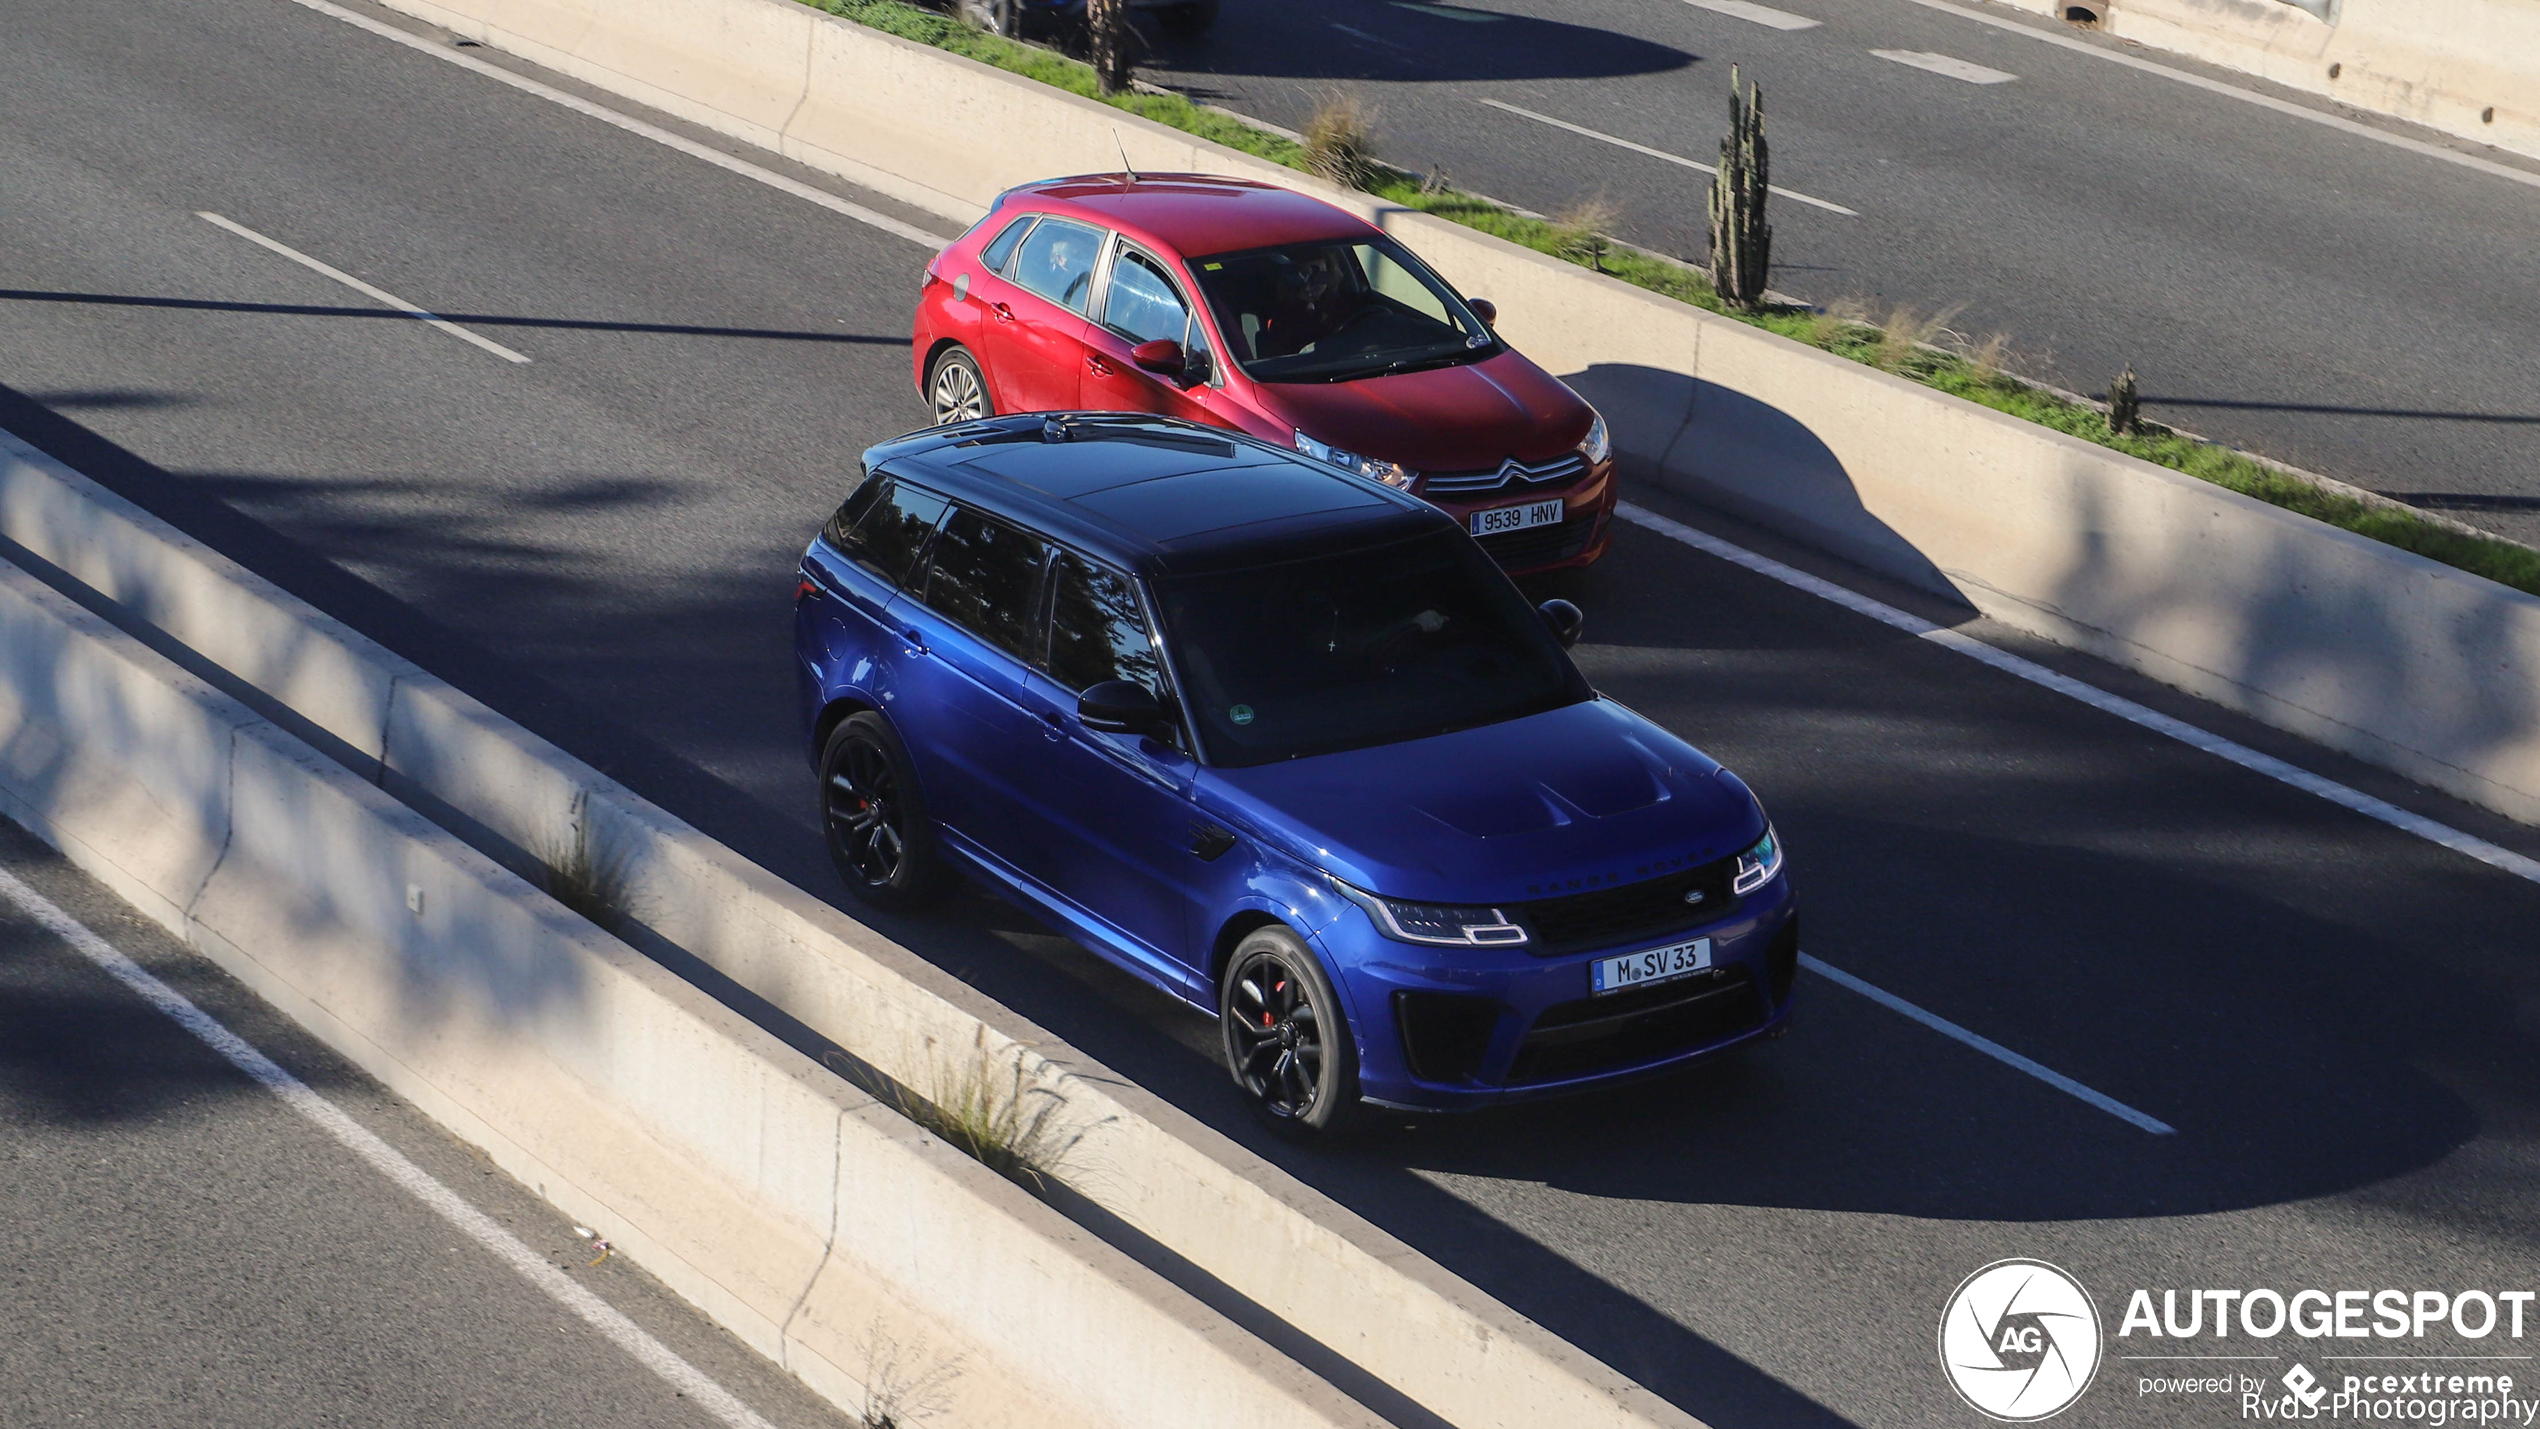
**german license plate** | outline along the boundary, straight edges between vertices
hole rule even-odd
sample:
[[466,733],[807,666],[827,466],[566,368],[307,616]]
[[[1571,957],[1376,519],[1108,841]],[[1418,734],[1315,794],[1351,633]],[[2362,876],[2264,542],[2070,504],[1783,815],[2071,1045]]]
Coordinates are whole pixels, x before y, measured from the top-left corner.
[[1471,513],[1469,519],[1469,532],[1475,536],[1484,536],[1528,529],[1544,525],[1557,524],[1563,519],[1565,499],[1556,498],[1532,503],[1479,510]]
[[1708,937],[1621,956],[1597,960],[1591,966],[1592,993],[1599,995],[1685,977],[1712,968],[1712,943]]

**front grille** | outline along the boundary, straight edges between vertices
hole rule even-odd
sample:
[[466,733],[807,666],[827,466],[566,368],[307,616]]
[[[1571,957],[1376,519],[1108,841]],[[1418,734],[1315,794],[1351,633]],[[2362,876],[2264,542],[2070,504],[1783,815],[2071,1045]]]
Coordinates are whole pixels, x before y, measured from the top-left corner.
[[[1699,926],[1729,915],[1739,903],[1732,891],[1734,856],[1683,872],[1583,893],[1514,904],[1508,911],[1532,931],[1530,952],[1547,957],[1613,947]],[[1701,893],[1699,900],[1687,902],[1687,894]]]
[[1569,518],[1560,523],[1476,538],[1478,546],[1505,570],[1525,570],[1569,559],[1584,550],[1595,529],[1596,516],[1592,510]]
[[1515,485],[1545,492],[1569,485],[1588,469],[1582,455],[1573,452],[1540,464],[1528,465],[1510,460],[1495,468],[1478,471],[1428,473],[1422,480],[1421,493],[1431,495],[1485,493]]
[[1766,1011],[1749,974],[1742,968],[1728,968],[1666,984],[1555,1005],[1540,1015],[1519,1051],[1507,1080],[1512,1084],[1560,1080],[1688,1052],[1754,1028],[1763,1022]]
[[1476,1077],[1499,1018],[1500,1004],[1491,999],[1453,994],[1404,990],[1393,994],[1394,1009],[1407,1064],[1413,1076],[1425,1081],[1445,1083],[1468,1082]]

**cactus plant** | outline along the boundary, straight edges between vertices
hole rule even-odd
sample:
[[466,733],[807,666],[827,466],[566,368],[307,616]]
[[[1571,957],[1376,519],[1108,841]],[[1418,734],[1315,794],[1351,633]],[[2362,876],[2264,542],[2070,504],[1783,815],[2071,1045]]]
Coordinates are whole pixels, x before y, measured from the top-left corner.
[[1771,228],[1765,219],[1770,167],[1759,85],[1749,84],[1741,95],[1737,68],[1731,72],[1731,127],[1721,144],[1720,159],[1709,200],[1710,273],[1715,290],[1723,301],[1750,311],[1762,301],[1769,279]]
[[2108,426],[2112,434],[2123,435],[2139,429],[2139,398],[2136,375],[2130,364],[2110,386],[2108,393]]

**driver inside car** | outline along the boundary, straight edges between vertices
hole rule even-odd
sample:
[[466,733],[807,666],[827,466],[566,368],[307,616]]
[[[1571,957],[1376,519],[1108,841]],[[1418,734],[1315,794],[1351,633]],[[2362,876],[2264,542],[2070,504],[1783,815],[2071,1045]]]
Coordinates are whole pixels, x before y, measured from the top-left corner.
[[1342,272],[1340,255],[1327,250],[1292,266],[1279,275],[1277,300],[1254,343],[1257,355],[1264,357],[1302,353],[1340,329],[1360,304]]

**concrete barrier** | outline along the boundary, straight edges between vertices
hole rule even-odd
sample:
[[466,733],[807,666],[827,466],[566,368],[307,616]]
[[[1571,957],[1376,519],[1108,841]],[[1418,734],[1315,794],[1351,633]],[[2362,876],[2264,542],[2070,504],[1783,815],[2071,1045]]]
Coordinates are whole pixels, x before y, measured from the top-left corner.
[[947,1390],[953,1423],[1081,1429],[1232,1424],[1371,1429],[1383,1421],[1118,1251],[690,987],[309,747],[11,565],[0,565],[0,807],[356,1062],[851,1413],[895,1349],[901,1371],[959,1365]]
[[[2104,13],[2105,30],[2127,40],[2219,64],[2366,110],[2387,114],[2521,154],[2540,158],[2540,0],[2145,0],[2096,0],[2087,7]],[[2069,7],[2065,0],[2002,0],[2018,8],[2063,18]]]
[[[625,10],[590,0],[388,0],[399,8],[859,181],[967,223],[1003,188],[1037,177],[1116,168],[1123,147],[1139,169],[1211,171],[1286,183],[1366,215],[1417,248],[1464,291],[1496,300],[1506,335],[1601,406],[1629,471],[1964,603],[2022,630],[2077,647],[2521,820],[2540,820],[2540,603],[2502,587],[1596,275],[1451,223],[1395,208],[1079,97],[780,0],[676,0]],[[2540,92],[2526,77],[2540,64],[2539,0],[2341,0],[2346,33],[2449,49],[2477,49],[2515,89],[2497,112],[2525,114]],[[762,77],[748,113],[727,109],[728,81],[700,82],[654,56],[695,40],[694,68]],[[2265,5],[2278,26],[2319,23],[2274,0],[2118,0],[2118,15]],[[2469,74],[2428,58],[2412,73]]]
[[685,950],[920,1096],[982,1066],[1063,1101],[1062,1122],[1083,1138],[1079,1170],[1058,1171],[1071,1191],[1440,1420],[1470,1429],[1694,1427],[1695,1420],[1275,1167],[860,923],[753,864],[455,689],[19,441],[0,433],[0,537],[113,602],[119,616],[165,633],[249,689],[394,794],[505,856],[566,845],[577,825],[625,864],[636,935]]

